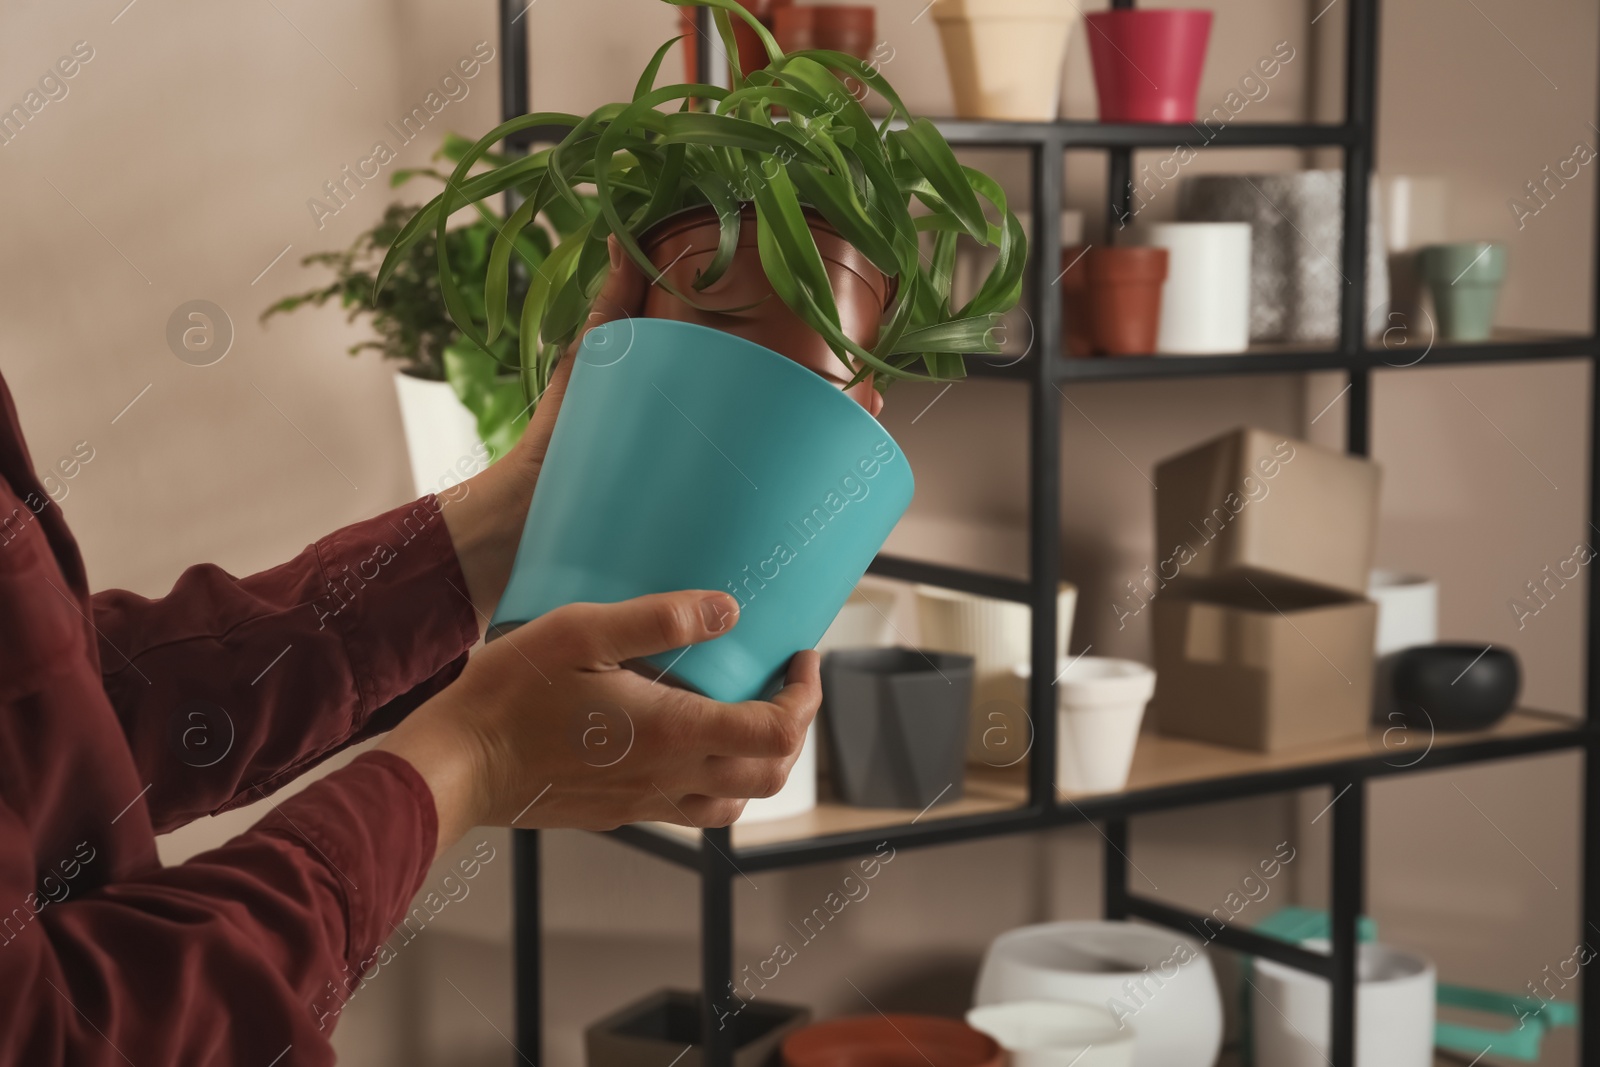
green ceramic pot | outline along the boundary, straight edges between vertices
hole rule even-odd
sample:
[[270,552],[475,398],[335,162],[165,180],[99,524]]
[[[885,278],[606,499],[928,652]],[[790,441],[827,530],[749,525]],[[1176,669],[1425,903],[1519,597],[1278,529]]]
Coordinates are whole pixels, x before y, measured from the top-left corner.
[[1488,340],[1491,333],[1498,293],[1507,271],[1507,251],[1504,245],[1490,242],[1459,242],[1422,248],[1419,258],[1421,272],[1433,296],[1439,338],[1446,341],[1467,342]]

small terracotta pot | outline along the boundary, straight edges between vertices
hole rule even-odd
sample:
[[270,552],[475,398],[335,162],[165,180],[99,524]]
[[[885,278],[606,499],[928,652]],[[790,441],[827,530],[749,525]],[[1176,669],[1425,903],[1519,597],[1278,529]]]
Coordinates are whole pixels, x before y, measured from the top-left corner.
[[1063,247],[1061,260],[1062,274],[1060,282],[1063,311],[1063,330],[1067,354],[1072,356],[1085,357],[1092,355],[1094,350],[1092,329],[1092,304],[1090,299],[1086,248],[1082,244]]
[[780,46],[787,52],[811,49],[835,50],[866,61],[875,44],[875,9],[867,6],[826,5],[822,6],[791,6],[779,8],[774,12],[774,32]]
[[1109,355],[1151,354],[1155,351],[1160,322],[1162,290],[1168,267],[1168,250],[1156,247],[1103,247],[1091,249],[1086,257],[1093,342],[1096,350]]
[[934,1016],[904,1014],[878,1015],[839,1018],[807,1027],[787,1036],[782,1047],[783,1067],[973,1067],[1000,1067],[1005,1057],[999,1045],[989,1036],[957,1020]]
[[[641,237],[640,246],[673,286],[702,306],[686,304],[658,284],[649,286],[643,313],[647,317],[689,322],[735,334],[782,354],[844,388],[850,375],[823,337],[806,324],[775,294],[761,266],[756,237],[757,220],[753,207],[744,208],[737,250],[732,263],[719,281],[696,293],[692,286],[715,256],[721,234],[716,213],[710,206],[684,210],[664,220]],[[894,294],[895,284],[843,238],[817,213],[805,212],[829,277],[843,332],[866,349],[876,343],[882,317]],[[846,393],[870,412],[876,409],[872,376],[846,389]]]

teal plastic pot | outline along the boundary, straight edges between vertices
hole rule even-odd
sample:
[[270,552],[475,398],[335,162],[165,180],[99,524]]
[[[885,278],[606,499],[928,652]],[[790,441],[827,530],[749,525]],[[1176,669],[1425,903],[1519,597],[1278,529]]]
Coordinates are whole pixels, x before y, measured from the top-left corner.
[[691,589],[726,590],[742,605],[738,624],[724,637],[650,658],[653,665],[717,700],[738,701],[768,695],[778,687],[789,658],[821,638],[912,499],[914,479],[904,453],[870,414],[814,373],[761,345],[703,326],[656,319],[630,319],[590,330],[582,344],[534,495],[508,586],[493,620],[496,625],[517,625],[573,602],[613,602],[657,592]]
[[1432,293],[1440,338],[1447,341],[1481,341],[1490,339],[1499,289],[1507,271],[1507,252],[1504,245],[1488,242],[1459,242],[1425,247],[1420,254],[1421,271]]

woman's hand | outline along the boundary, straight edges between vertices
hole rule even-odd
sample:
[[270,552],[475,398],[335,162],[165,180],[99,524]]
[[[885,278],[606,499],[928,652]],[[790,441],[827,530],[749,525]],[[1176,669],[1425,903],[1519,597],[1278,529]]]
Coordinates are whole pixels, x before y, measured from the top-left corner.
[[380,746],[408,760],[429,783],[437,804],[441,852],[474,825],[608,829],[628,822],[654,820],[697,826],[724,826],[738,817],[747,798],[771,796],[784,784],[820,702],[819,657],[810,650],[794,656],[785,687],[770,701],[721,704],[623,665],[663,651],[720,637],[737,622],[737,601],[723,593],[691,591],[648,596],[610,605],[578,604],[558,609],[491,643],[474,656],[459,679],[408,717]]
[[[575,360],[576,343],[559,364],[516,446],[498,462],[441,497],[442,512],[467,584],[467,591],[478,616],[480,634],[484,631],[507,584],[531,499]],[[611,270],[581,335],[605,322],[641,313],[647,288],[645,278],[612,237],[610,241]]]

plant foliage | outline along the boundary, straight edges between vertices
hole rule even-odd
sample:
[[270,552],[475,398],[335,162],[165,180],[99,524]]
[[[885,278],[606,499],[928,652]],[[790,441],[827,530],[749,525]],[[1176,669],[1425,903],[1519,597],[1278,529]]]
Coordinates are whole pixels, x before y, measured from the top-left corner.
[[[777,295],[828,342],[856,381],[872,373],[880,389],[897,379],[946,380],[963,376],[962,353],[994,352],[997,319],[1020,300],[1026,239],[997,182],[961,164],[932,122],[910,116],[893,87],[871,66],[843,53],[819,50],[784,54],[766,29],[735,0],[664,0],[676,6],[710,6],[728,55],[737,56],[730,17],[743,17],[760,37],[771,63],[748,75],[734,67],[731,89],[699,84],[654,85],[663,61],[676,39],[661,46],[645,69],[630,102],[606,104],[586,116],[542,111],[507,121],[459,153],[444,190],[411,219],[394,241],[375,281],[381,291],[414,262],[418,248],[432,248],[443,302],[466,338],[487,352],[515,335],[524,389],[531,403],[543,390],[558,357],[577,336],[610,269],[606,238],[612,235],[648,278],[692,304],[695,296],[675,289],[648,260],[638,238],[657,222],[687,207],[711,206],[722,227],[718,252],[693,285],[697,292],[723,276],[737,247],[742,206],[753,203],[761,264]],[[877,344],[868,350],[844,334],[821,257],[802,212],[812,208],[898,286]],[[510,189],[522,196],[521,206],[497,227],[486,266],[459,252],[447,224],[457,209],[470,205],[485,213],[484,201]],[[530,273],[525,291],[514,294],[513,254],[529,229],[556,210],[580,220]],[[997,248],[993,265],[970,300],[956,307],[950,285],[959,240]],[[522,130],[553,124],[570,128],[560,143],[522,157],[495,156],[492,147]],[[854,78],[887,100],[891,115],[876,124],[840,77]],[[520,297],[519,315],[508,313],[514,295]]]
[[[437,251],[431,244],[411,244],[389,262],[384,286],[377,285],[379,272],[397,239],[421,209],[397,202],[388,207],[376,225],[360,234],[347,249],[314,253],[303,258],[302,265],[329,268],[335,277],[327,285],[282,298],[264,311],[261,319],[336,300],[351,321],[366,317],[377,336],[349,347],[350,356],[372,349],[401,364],[403,371],[428,380],[448,381],[459,399],[474,414],[479,434],[495,459],[514,444],[531,411],[517,379],[517,329],[511,328],[486,345],[467,340],[447,309],[437,268]],[[481,203],[476,217],[465,224],[453,226],[443,235],[448,257],[467,273],[457,295],[468,315],[485,316],[484,276],[489,264],[491,243],[502,230],[505,219]],[[552,251],[552,237],[540,226],[526,226],[518,234],[516,246],[522,271],[535,271]],[[458,161],[472,145],[464,138],[448,136],[435,158]],[[444,183],[447,175],[430,168],[396,171],[390,184],[397,187],[422,174]],[[576,213],[550,212],[574,229],[593,211],[592,206]],[[489,153],[480,162],[491,169],[510,161],[505,157]]]

